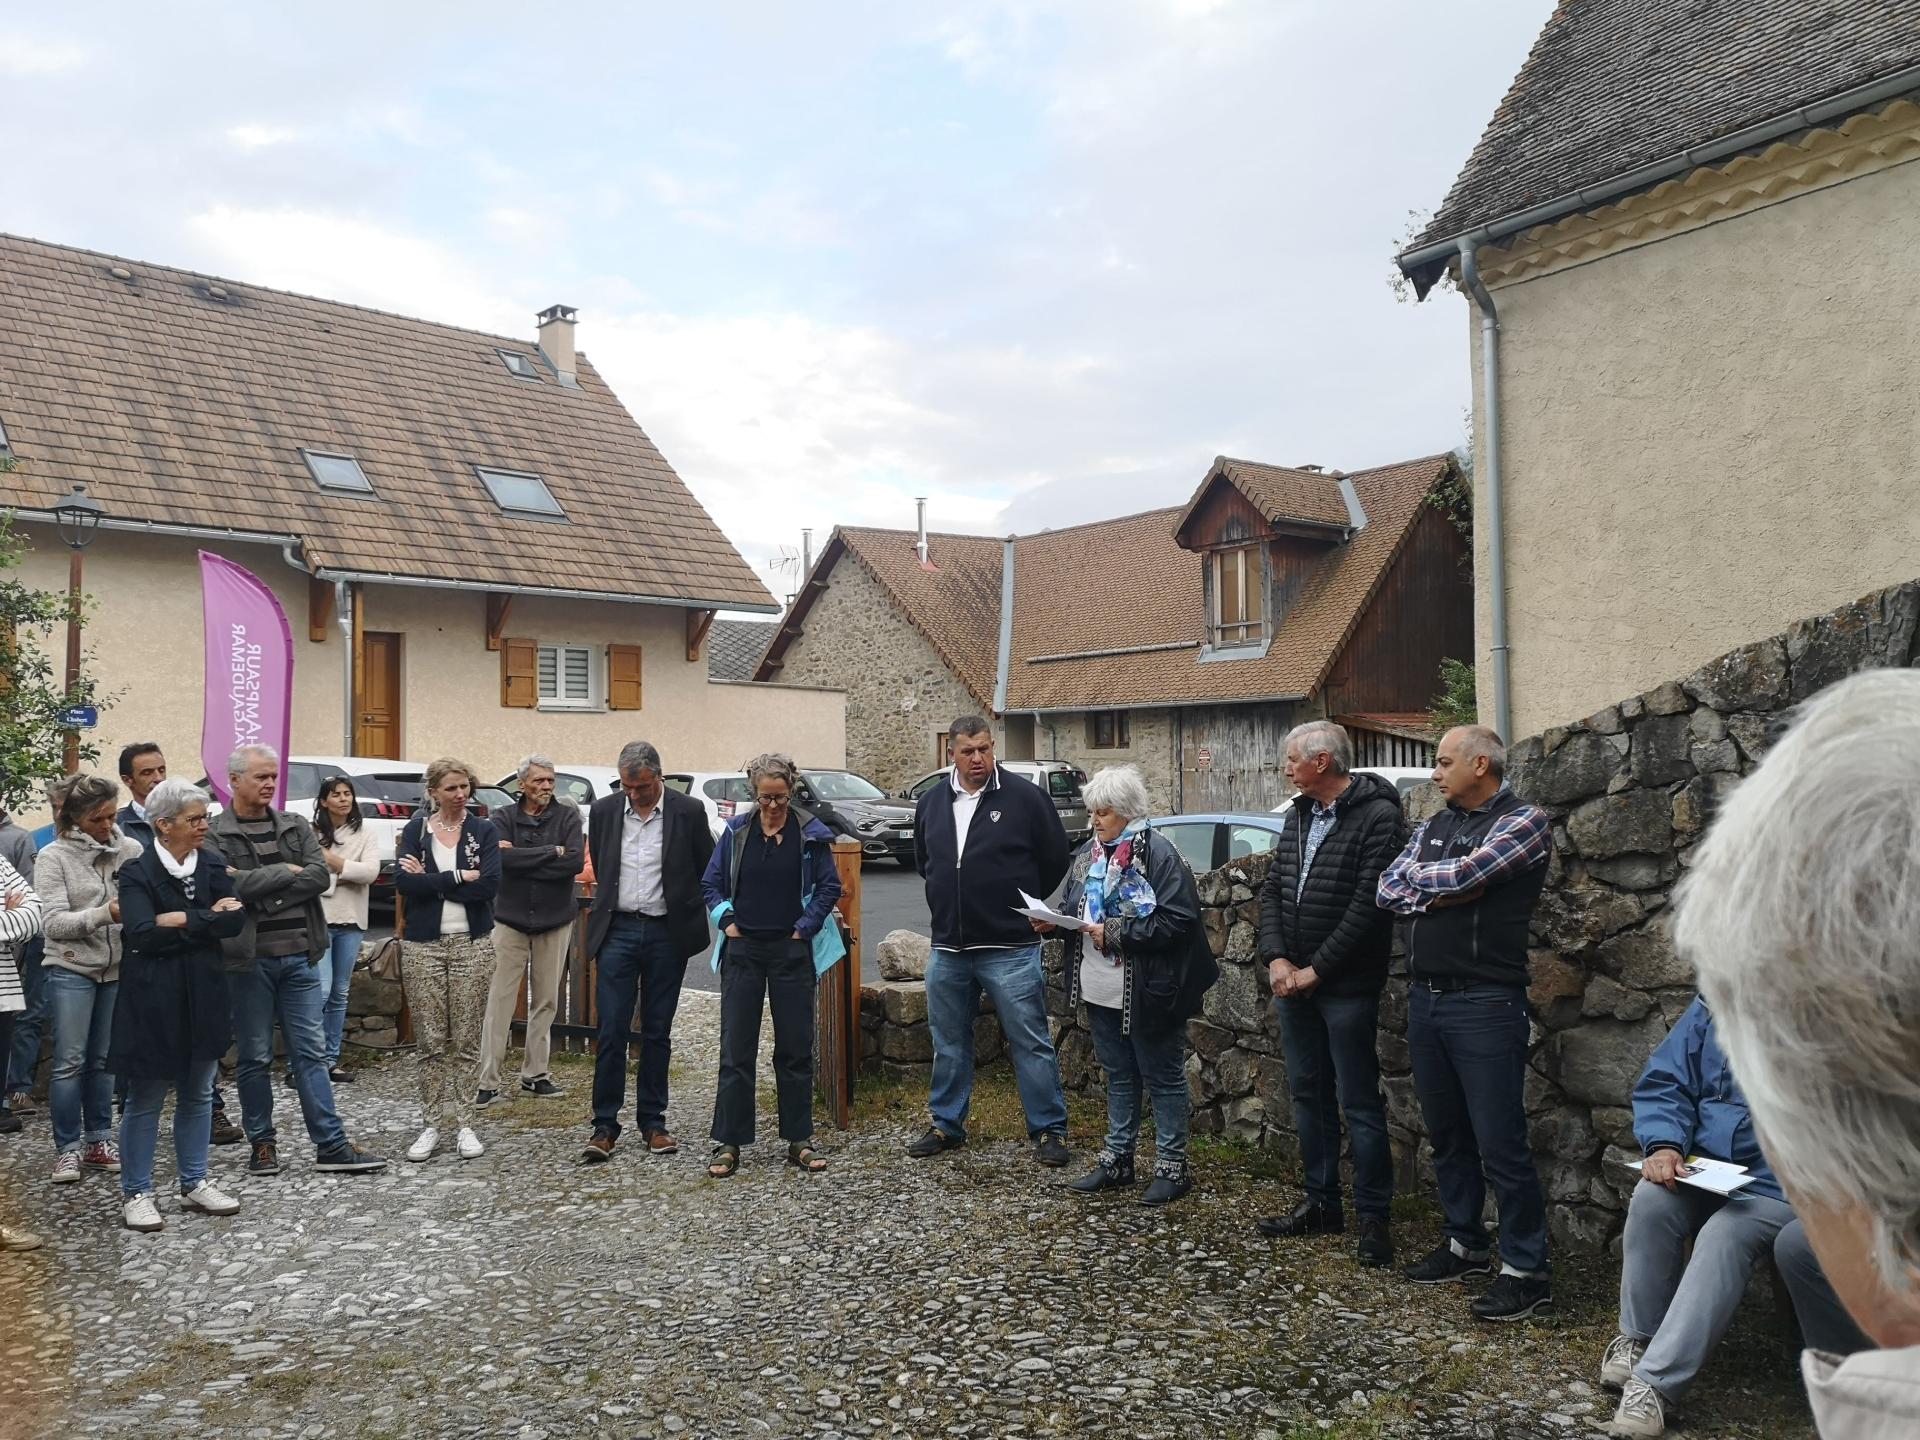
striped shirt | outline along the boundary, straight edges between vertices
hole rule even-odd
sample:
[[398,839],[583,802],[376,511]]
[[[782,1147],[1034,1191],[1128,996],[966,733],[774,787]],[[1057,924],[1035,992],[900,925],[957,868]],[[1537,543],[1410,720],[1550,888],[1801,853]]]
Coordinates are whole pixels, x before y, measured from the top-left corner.
[[[0,941],[17,944],[25,941],[40,933],[42,924],[41,901],[29,883],[7,859],[0,857],[0,907],[4,907],[4,897],[20,896],[13,909],[0,908]],[[17,967],[10,960],[0,964],[0,1012],[17,1012],[24,1009],[24,998]]]
[[[305,955],[311,950],[305,905],[294,905],[272,916],[256,912],[256,943],[254,952],[257,957]],[[258,868],[289,864],[291,858],[281,852],[274,814],[270,811],[256,821],[235,816],[240,831],[252,847]]]
[[[1434,899],[1478,889],[1547,863],[1552,850],[1549,817],[1536,806],[1523,804],[1494,823],[1481,845],[1466,855],[1425,862],[1418,860],[1432,819],[1421,824],[1404,850],[1381,875],[1375,896],[1380,907],[1402,914],[1424,913]],[[1484,810],[1507,791],[1504,786],[1479,809]]]

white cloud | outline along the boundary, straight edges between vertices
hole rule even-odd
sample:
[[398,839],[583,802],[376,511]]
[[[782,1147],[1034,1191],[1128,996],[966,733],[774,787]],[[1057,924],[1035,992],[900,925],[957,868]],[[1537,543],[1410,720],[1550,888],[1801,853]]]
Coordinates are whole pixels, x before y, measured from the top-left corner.
[[91,52],[82,46],[66,42],[37,40],[14,33],[0,34],[0,75],[27,77],[62,74],[79,68],[91,61]]
[[290,128],[256,123],[246,123],[228,127],[224,135],[235,147],[248,151],[270,148],[297,139],[299,132]]

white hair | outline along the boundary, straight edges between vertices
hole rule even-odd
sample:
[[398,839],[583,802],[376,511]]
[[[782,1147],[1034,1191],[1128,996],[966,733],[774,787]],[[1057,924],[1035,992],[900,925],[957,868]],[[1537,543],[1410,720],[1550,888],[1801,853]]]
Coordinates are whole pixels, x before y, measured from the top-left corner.
[[1691,961],[1772,1163],[1783,1179],[1827,1209],[1859,1208],[1868,1217],[1876,1266],[1896,1297],[1920,1291],[1920,671],[1880,669],[1847,678],[1806,703],[1789,732],[1731,797],[1698,847],[1676,898],[1675,942]]
[[1317,753],[1329,756],[1329,773],[1344,775],[1351,772],[1353,765],[1353,748],[1351,739],[1344,727],[1331,720],[1317,719],[1305,722],[1295,727],[1288,733],[1285,743],[1287,747],[1298,747],[1301,760],[1311,760]]
[[1135,765],[1129,764],[1100,769],[1091,775],[1082,790],[1083,801],[1089,810],[1108,809],[1121,818],[1129,821],[1146,817],[1152,808],[1149,793],[1140,769]]
[[155,785],[146,798],[145,809],[149,820],[156,822],[171,822],[191,808],[208,809],[208,794],[192,783],[180,778],[170,778]]
[[557,769],[555,763],[547,756],[537,753],[531,753],[522,758],[516,770],[516,778],[523,782],[532,768],[544,768],[552,771]]
[[276,750],[269,746],[261,744],[247,744],[237,748],[231,753],[228,763],[228,774],[231,779],[245,774],[254,759],[265,759],[273,761],[277,765],[280,758]]

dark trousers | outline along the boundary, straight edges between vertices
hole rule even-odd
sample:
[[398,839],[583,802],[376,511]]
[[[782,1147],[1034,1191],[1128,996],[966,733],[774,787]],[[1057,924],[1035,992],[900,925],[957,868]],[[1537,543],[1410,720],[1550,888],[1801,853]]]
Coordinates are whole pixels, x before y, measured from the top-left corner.
[[25,1004],[23,1012],[13,1012],[12,1038],[0,1052],[0,1068],[4,1069],[4,1095],[0,1095],[1,1102],[15,1092],[31,1092],[41,1051],[46,1009],[43,965],[44,937],[35,936],[18,947],[18,966]]
[[1531,1153],[1523,1100],[1529,1027],[1526,993],[1518,986],[1476,985],[1458,991],[1436,992],[1416,981],[1410,985],[1408,1040],[1414,1084],[1431,1140],[1447,1236],[1467,1249],[1484,1253],[1488,1242],[1481,1219],[1489,1180],[1497,1201],[1501,1263],[1528,1275],[1548,1272],[1545,1200]]
[[618,1116],[624,1101],[627,1055],[637,1001],[641,1012],[640,1034],[641,1054],[635,1070],[635,1125],[643,1132],[665,1129],[672,1025],[680,994],[686,959],[674,951],[666,919],[615,913],[597,959],[596,1003],[598,1023],[593,1091],[593,1129],[620,1134]]
[[1393,1167],[1377,1054],[1379,995],[1326,996],[1317,993],[1276,999],[1297,1136],[1309,1200],[1334,1212],[1342,1211],[1340,1116],[1344,1113],[1352,1153],[1355,1208],[1361,1216],[1389,1220],[1393,1186]]
[[813,1062],[816,982],[810,943],[791,939],[765,940],[746,937],[726,940],[721,963],[721,1055],[712,1136],[721,1145],[751,1145],[755,1136],[755,1077],[763,1001],[771,1012],[774,1037],[773,1059],[780,1137],[790,1143],[806,1142],[813,1134]]

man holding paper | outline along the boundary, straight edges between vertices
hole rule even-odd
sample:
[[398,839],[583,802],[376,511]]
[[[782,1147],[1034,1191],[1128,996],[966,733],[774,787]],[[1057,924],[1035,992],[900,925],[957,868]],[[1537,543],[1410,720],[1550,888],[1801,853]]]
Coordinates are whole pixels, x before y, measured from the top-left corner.
[[[1634,1130],[1644,1156],[1629,1210],[1623,1241],[1619,1334],[1607,1348],[1601,1364],[1601,1384],[1623,1391],[1609,1434],[1656,1437],[1721,1339],[1740,1302],[1754,1266],[1771,1251],[1776,1235],[1794,1216],[1757,1140],[1749,1109],[1714,1034],[1713,1017],[1697,997],[1651,1057],[1633,1092]],[[1690,1182],[1689,1156],[1720,1163]],[[1723,1194],[1729,1178],[1746,1182]]]

